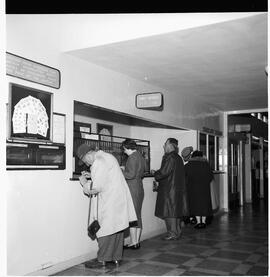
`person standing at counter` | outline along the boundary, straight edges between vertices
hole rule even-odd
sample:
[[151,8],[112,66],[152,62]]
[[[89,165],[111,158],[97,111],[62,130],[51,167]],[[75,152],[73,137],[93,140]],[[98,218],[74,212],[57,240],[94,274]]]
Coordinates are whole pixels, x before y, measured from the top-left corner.
[[154,176],[155,180],[159,183],[157,191],[158,192],[157,196],[155,212],[155,216],[165,220],[167,231],[167,235],[161,239],[168,240],[175,240],[180,238],[181,234],[181,218],[187,215],[188,211],[187,210],[186,187],[185,181],[184,164],[182,158],[178,154],[178,140],[174,138],[168,138],[165,143],[163,147],[165,153],[162,159],[161,168],[156,171],[151,169],[151,173],[155,175]]
[[212,205],[211,198],[210,183],[213,179],[213,174],[207,159],[203,157],[203,151],[194,151],[189,161],[185,166],[186,177],[190,212],[191,214],[196,216],[197,224],[193,227],[199,229],[206,227],[206,216],[212,216]]
[[130,231],[130,243],[128,246],[124,246],[125,249],[131,249],[135,250],[140,248],[140,239],[142,228],[142,222],[141,213],[142,205],[144,197],[144,192],[142,180],[144,174],[145,168],[145,160],[141,154],[137,149],[136,141],[130,139],[126,139],[122,144],[122,148],[124,152],[128,157],[125,167],[123,170],[123,174],[126,180],[129,187],[138,220],[136,225],[130,223],[129,233]]
[[[114,156],[101,150],[97,151],[95,147],[85,144],[81,144],[77,149],[76,153],[80,160],[88,166],[91,166],[91,173],[83,172],[79,179],[81,184],[82,184],[84,193],[90,195],[97,194],[98,200],[98,221],[100,225],[100,228],[96,234],[98,243],[98,251],[96,260],[85,263],[85,266],[91,268],[104,268],[108,262],[113,261],[117,266],[122,258],[123,253],[124,235],[124,231],[129,225],[129,223],[137,220],[135,211],[129,189],[118,162]],[[91,181],[87,180],[87,177],[91,177],[93,186],[91,190],[90,187]]]

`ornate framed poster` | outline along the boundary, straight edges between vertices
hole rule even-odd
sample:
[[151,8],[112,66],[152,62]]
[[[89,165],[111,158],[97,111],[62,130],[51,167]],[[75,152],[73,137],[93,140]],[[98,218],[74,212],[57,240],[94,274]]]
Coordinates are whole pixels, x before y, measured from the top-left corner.
[[35,141],[39,141],[52,142],[52,108],[53,94],[49,92],[38,90],[33,88],[20,85],[13,83],[9,83],[9,106],[8,139],[14,139]]

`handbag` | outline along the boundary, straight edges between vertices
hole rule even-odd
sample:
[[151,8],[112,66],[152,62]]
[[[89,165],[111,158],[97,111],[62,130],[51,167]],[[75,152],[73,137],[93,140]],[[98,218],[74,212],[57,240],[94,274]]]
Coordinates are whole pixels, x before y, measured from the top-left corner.
[[[98,220],[98,195],[96,196],[97,198],[97,214],[96,218],[94,217],[93,223],[89,224],[90,220],[91,208],[91,200],[93,196],[91,195],[90,194],[89,207],[88,222],[87,233],[88,231],[88,236],[93,240],[97,239],[96,238],[96,234],[100,228],[100,226]],[[91,188],[89,189],[92,189],[92,185],[91,183]]]

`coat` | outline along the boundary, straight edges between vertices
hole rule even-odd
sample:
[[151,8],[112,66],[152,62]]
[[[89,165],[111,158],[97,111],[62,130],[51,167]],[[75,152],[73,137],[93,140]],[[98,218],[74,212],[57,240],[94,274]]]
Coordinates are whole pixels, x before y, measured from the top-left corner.
[[[129,222],[136,221],[137,219],[134,207],[129,189],[120,167],[115,157],[111,154],[101,151],[96,152],[96,157],[91,167],[91,176],[93,184],[93,189],[98,190],[98,220],[100,225],[100,229],[97,233],[97,238],[110,235],[123,230],[129,227]],[[95,204],[93,200],[92,204]]]
[[144,175],[145,167],[145,160],[142,156],[140,152],[136,151],[135,150],[128,158],[126,164],[125,169],[123,172],[124,176],[126,179],[132,198],[136,213],[138,220],[138,227],[142,228],[141,214],[142,204],[144,196],[144,191],[143,186],[142,179]]
[[211,197],[210,184],[213,179],[213,174],[211,170],[210,166],[208,162],[205,158],[201,157],[195,157],[190,159],[188,163],[185,166],[186,178],[188,195],[188,199],[190,211],[190,214],[194,216],[212,216],[212,204]]
[[155,216],[160,218],[175,217],[179,218],[188,214],[188,209],[187,205],[185,180],[184,165],[182,158],[174,151],[164,155],[162,161],[160,169],[155,172],[154,176],[155,180],[159,182],[158,189],[156,204],[155,212]]

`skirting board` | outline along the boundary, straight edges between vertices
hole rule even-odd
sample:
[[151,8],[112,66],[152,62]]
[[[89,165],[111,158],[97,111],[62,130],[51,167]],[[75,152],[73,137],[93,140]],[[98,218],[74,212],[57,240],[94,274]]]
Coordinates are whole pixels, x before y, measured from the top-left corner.
[[[47,276],[52,275],[65,270],[69,268],[80,264],[92,259],[96,258],[96,252],[95,254],[91,253],[87,253],[87,254],[82,255],[71,259],[66,261],[61,262],[53,265],[51,267],[40,270],[27,274],[25,275],[28,276]],[[156,230],[155,230],[144,235],[142,235],[142,240],[145,240],[158,235],[164,233],[164,228]]]

